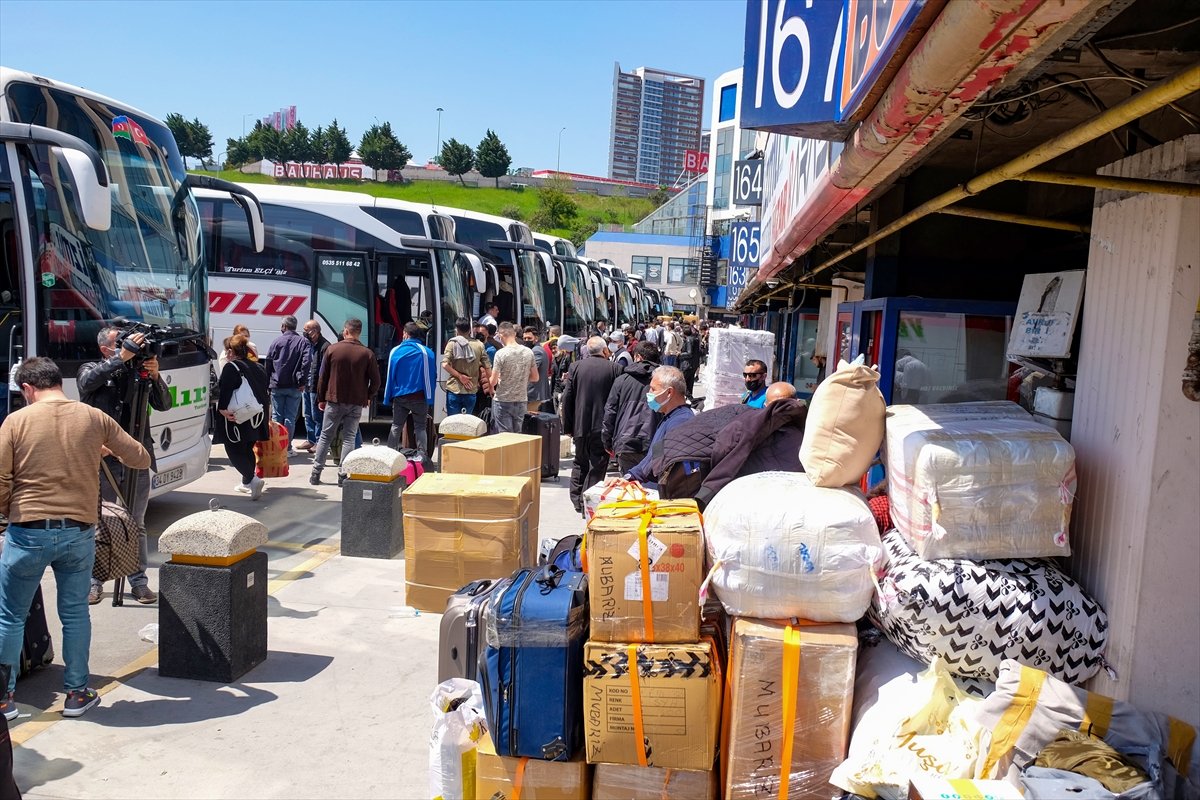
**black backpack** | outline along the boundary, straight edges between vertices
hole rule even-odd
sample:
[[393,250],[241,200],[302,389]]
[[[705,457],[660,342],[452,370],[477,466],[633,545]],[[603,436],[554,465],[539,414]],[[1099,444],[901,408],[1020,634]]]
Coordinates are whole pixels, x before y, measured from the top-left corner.
[[711,459],[716,437],[734,418],[750,410],[746,405],[728,405],[700,413],[666,433],[652,448],[652,469],[657,478],[660,499],[695,498],[711,467]]

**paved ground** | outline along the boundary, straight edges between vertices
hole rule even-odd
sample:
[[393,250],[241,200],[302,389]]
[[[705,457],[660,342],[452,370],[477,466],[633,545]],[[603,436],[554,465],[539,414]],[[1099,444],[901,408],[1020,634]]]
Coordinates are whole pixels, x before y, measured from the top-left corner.
[[[212,497],[267,524],[269,531],[269,654],[266,662],[232,685],[164,678],[157,675],[157,647],[138,638],[140,628],[157,620],[157,610],[128,600],[123,607],[111,607],[109,595],[93,609],[93,684],[103,692],[102,704],[80,719],[61,718],[61,660],[17,683],[22,716],[12,723],[16,780],[27,798],[427,798],[427,742],[433,716],[426,700],[436,683],[439,615],[392,615],[404,605],[404,563],[339,556],[340,493],[335,485],[308,486],[308,459],[294,458],[291,477],[269,481],[261,503],[231,492],[236,479],[221,449],[216,447],[208,476],[151,503],[148,519],[153,553],[158,533],[179,516],[204,509]],[[576,533],[582,526],[567,497],[570,461],[566,461],[559,482],[542,484],[542,537]],[[43,582],[48,608],[54,609],[53,578]],[[157,588],[158,553],[152,554],[151,588]],[[55,643],[62,642],[54,612],[48,615]]]

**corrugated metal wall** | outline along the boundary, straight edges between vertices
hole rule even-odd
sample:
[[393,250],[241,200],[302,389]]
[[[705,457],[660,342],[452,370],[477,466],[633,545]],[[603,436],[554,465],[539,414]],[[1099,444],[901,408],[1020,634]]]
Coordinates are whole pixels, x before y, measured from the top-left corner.
[[[1107,609],[1111,623],[1108,659],[1120,675],[1115,682],[1101,673],[1089,688],[1200,724],[1200,630],[1196,627],[1200,599],[1200,484],[1196,438],[1200,435],[1200,405],[1183,399],[1179,382],[1200,287],[1200,200],[1157,195],[1097,192],[1093,217],[1072,440],[1076,449],[1080,481],[1073,526],[1073,572]],[[1200,136],[1188,136],[1101,169],[1102,174],[1199,182]]]

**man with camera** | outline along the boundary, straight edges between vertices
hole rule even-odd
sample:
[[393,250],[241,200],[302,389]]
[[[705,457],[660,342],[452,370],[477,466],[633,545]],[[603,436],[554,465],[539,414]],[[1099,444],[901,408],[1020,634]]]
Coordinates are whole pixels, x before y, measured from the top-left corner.
[[[149,410],[166,411],[173,406],[167,385],[160,375],[157,357],[147,354],[146,335],[140,332],[132,333],[119,342],[122,329],[106,325],[98,334],[97,341],[104,360],[85,364],[79,368],[77,382],[81,401],[103,411],[115,419],[122,429],[129,431],[134,418],[129,404],[134,394],[132,382],[140,378],[149,383],[149,405],[137,412],[143,415],[141,443],[150,454],[152,471],[157,469],[149,420]],[[129,510],[139,529],[139,562],[137,571],[128,576],[131,594],[141,604],[154,604],[157,600],[157,594],[149,589],[146,571],[148,560],[148,544],[144,521],[150,494],[150,471],[141,468],[137,473],[134,495]],[[110,457],[106,460],[119,486],[111,486],[102,475],[101,490],[105,499],[114,500],[118,495],[126,467]],[[102,593],[102,583],[93,580],[88,596],[89,605],[99,603]]]

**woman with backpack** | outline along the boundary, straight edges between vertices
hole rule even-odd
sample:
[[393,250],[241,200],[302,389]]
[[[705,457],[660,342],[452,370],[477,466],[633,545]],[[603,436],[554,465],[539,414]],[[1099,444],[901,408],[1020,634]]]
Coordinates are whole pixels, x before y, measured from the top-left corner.
[[[224,347],[227,360],[218,378],[218,398],[217,409],[223,419],[215,421],[213,444],[223,444],[231,464],[241,474],[241,483],[235,486],[235,491],[250,494],[252,500],[260,499],[265,481],[255,475],[256,462],[254,444],[269,439],[269,419],[265,411],[269,404],[268,379],[262,367],[250,358],[249,337],[239,334],[225,339]],[[261,408],[258,413],[238,421],[238,411],[244,407],[244,395],[239,390],[246,385]]]

